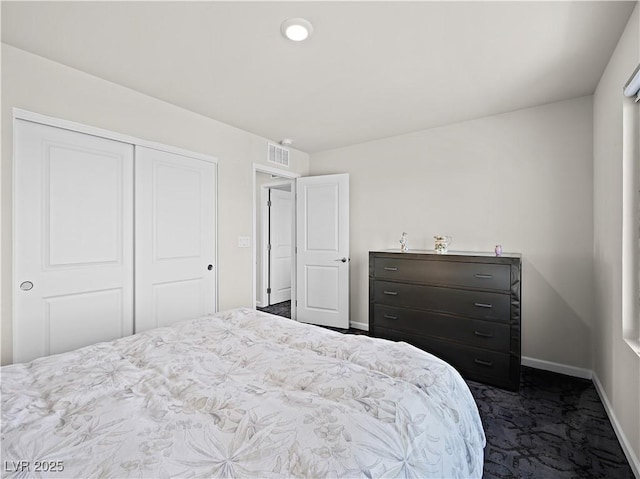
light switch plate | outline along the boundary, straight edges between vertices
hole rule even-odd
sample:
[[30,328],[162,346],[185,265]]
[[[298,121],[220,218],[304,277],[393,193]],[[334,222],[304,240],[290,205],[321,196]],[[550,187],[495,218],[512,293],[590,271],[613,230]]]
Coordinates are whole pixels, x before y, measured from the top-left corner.
[[238,239],[238,247],[245,248],[251,247],[250,246],[250,237],[246,236],[239,236]]

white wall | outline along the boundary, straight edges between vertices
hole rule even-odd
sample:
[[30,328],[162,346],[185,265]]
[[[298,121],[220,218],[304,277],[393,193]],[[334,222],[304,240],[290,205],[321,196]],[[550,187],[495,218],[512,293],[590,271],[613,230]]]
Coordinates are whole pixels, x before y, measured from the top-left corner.
[[[632,259],[622,248],[623,216],[623,103],[632,101],[622,98],[622,88],[640,60],[640,12],[637,5],[594,94],[594,255],[596,327],[594,333],[594,374],[610,406],[616,423],[622,434],[623,445],[634,458],[636,473],[640,478],[640,363],[640,356],[633,351],[623,338],[623,265],[631,263]],[[626,312],[638,319],[638,310]]]
[[351,323],[368,323],[368,250],[398,248],[401,232],[407,231],[409,249],[433,249],[433,234],[452,235],[453,241],[450,249],[491,251],[498,242],[509,252],[523,253],[522,308],[522,352],[524,356],[591,370],[592,306],[592,233],[593,229],[592,160],[592,97],[575,99],[333,150],[311,155],[311,174],[351,173]]
[[[2,211],[2,288],[1,356],[3,364],[11,362],[12,354],[12,272],[11,268],[12,260],[12,108],[16,107],[93,126],[214,156],[219,159],[218,172],[219,305],[221,310],[241,306],[251,306],[252,294],[252,248],[237,248],[238,235],[252,236],[252,163],[266,163],[267,140],[249,133],[87,74],[3,44],[2,49]],[[303,174],[308,172],[309,158],[306,153],[291,149],[291,170]]]

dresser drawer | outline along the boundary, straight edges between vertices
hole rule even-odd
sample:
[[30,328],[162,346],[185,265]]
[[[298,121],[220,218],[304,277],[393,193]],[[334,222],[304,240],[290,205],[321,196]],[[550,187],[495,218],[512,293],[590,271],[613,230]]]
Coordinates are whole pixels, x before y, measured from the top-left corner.
[[510,344],[509,325],[488,321],[468,319],[434,313],[430,312],[413,310],[377,304],[374,307],[374,328],[382,327],[411,333],[452,340],[476,347],[509,353]]
[[425,349],[448,362],[458,369],[462,375],[468,378],[473,379],[493,380],[495,382],[503,382],[505,378],[509,378],[509,354],[449,343],[444,341],[434,340],[424,340],[423,343]]
[[450,342],[419,336],[410,336],[390,329],[380,328],[376,330],[376,336],[392,340],[408,342],[444,360],[456,368],[465,378],[480,380],[501,386],[509,385],[510,359],[509,354],[466,346]]
[[466,316],[474,318],[508,323],[510,316],[510,295],[505,294],[475,291],[459,290],[441,287],[410,284],[396,283],[385,281],[375,281],[373,292],[373,299],[375,304],[423,309]]
[[510,266],[502,264],[470,263],[440,260],[436,261],[417,260],[397,258],[375,258],[374,271],[375,277],[379,279],[388,279],[402,281],[413,281],[473,288],[509,291],[511,282],[510,275]]

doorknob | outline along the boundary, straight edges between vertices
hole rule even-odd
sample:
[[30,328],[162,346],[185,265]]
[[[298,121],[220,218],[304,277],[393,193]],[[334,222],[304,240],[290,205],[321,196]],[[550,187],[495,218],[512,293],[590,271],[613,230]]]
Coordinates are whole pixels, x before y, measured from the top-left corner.
[[20,289],[24,291],[28,291],[32,289],[34,285],[33,284],[33,283],[29,281],[25,281],[20,284]]
[[213,265],[211,264],[210,263],[207,267],[207,270],[211,271],[213,269]]
[[347,262],[347,258],[345,257],[337,259],[333,260],[335,261],[339,261],[343,263],[346,263]]

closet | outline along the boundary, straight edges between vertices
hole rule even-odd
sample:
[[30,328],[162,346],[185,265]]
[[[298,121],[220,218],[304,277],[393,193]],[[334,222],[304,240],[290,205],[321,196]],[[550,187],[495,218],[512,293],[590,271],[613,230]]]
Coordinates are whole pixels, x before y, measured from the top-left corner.
[[41,356],[59,353],[101,341],[107,341],[177,321],[216,312],[216,159],[155,145],[149,146],[136,141],[122,141],[16,118],[14,125],[14,306],[13,329],[14,362],[25,362]]

